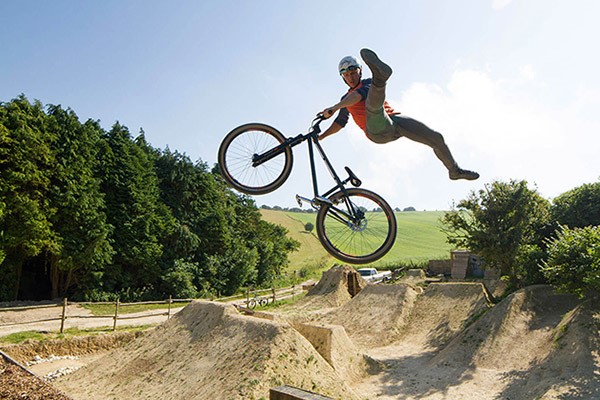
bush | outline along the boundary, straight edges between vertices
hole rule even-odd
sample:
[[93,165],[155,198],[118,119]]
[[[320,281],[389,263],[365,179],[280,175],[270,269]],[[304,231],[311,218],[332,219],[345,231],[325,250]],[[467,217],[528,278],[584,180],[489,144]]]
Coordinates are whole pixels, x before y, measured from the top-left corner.
[[557,221],[560,225],[565,225],[571,228],[600,225],[600,181],[592,184],[585,184],[564,193],[554,199],[551,210],[553,219]]
[[310,222],[307,222],[304,227],[307,232],[312,232],[314,228],[314,224]]
[[549,282],[555,285],[560,291],[574,293],[582,297],[592,294],[600,294],[600,226],[577,228],[572,229],[563,227],[559,230],[556,237],[548,241],[548,260],[544,263],[543,272]]

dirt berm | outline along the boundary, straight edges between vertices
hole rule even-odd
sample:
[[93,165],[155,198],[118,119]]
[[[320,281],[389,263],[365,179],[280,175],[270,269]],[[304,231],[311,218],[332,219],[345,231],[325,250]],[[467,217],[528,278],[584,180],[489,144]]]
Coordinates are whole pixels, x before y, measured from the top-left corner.
[[266,398],[270,387],[286,384],[336,398],[358,399],[351,389],[342,381],[331,366],[300,333],[286,323],[240,315],[234,306],[196,300],[170,320],[147,334],[92,364],[57,382],[57,386],[77,399],[245,399]]
[[[537,399],[600,399],[600,305],[597,300],[580,303],[574,297],[555,293],[550,286],[532,286],[512,294],[488,311],[473,318],[452,336],[434,334],[428,340],[426,330],[418,334],[419,313],[412,314],[405,337],[390,346],[373,350],[369,354],[387,366],[380,374],[369,377],[352,388],[363,397],[383,400],[400,399],[459,399],[463,400],[498,399],[522,400]],[[425,320],[423,327],[436,327]],[[409,342],[420,338],[418,347]],[[450,341],[444,341],[443,337],[450,337]],[[451,290],[446,284],[444,290]]]
[[408,285],[367,285],[360,293],[340,307],[322,316],[318,321],[329,324],[343,326],[351,340],[357,345],[363,348],[381,347],[398,339],[400,330],[406,325],[417,297],[417,291]]

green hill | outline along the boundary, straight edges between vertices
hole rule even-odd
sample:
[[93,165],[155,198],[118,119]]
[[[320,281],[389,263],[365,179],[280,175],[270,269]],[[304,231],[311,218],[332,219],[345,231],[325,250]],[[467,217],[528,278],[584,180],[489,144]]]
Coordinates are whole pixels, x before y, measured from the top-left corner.
[[[396,264],[427,261],[431,259],[446,259],[450,257],[451,246],[446,241],[446,236],[441,230],[440,218],[444,211],[417,211],[415,212],[400,212],[396,213],[398,224],[398,231],[395,245],[386,256],[372,265],[382,267],[386,266],[391,267]],[[308,222],[315,223],[317,213],[304,213],[269,210],[261,210],[263,218],[267,221],[281,225],[288,229],[290,236],[301,243],[300,251],[290,254],[290,271],[298,271],[304,268],[311,270],[329,267],[336,260],[324,250],[317,237],[315,229],[312,233],[305,232],[304,226]]]

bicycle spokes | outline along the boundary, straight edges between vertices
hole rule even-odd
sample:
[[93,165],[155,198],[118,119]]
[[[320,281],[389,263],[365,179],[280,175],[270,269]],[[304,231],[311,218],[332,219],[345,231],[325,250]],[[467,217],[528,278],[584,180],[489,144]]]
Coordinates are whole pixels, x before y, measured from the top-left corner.
[[396,232],[396,224],[393,212],[384,200],[374,193],[361,189],[348,189],[345,193],[339,192],[332,196],[333,204],[321,208],[317,218],[317,225],[319,237],[326,248],[331,254],[344,261],[359,264],[373,261],[383,256],[390,249],[393,244]]

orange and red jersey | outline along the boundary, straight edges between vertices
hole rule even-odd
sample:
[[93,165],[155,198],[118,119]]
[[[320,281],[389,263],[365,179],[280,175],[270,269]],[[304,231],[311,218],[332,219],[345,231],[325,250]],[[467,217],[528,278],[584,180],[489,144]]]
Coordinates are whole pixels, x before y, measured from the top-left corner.
[[[355,88],[349,89],[347,93],[342,98],[342,100],[351,93],[355,91],[361,95],[361,101],[351,106],[340,109],[337,117],[334,122],[343,127],[347,124],[349,115],[351,114],[356,124],[366,133],[366,108],[365,104],[368,92],[371,86],[372,78],[361,80],[361,82]],[[400,113],[394,111],[392,107],[385,100],[384,105],[384,109],[388,115]]]

